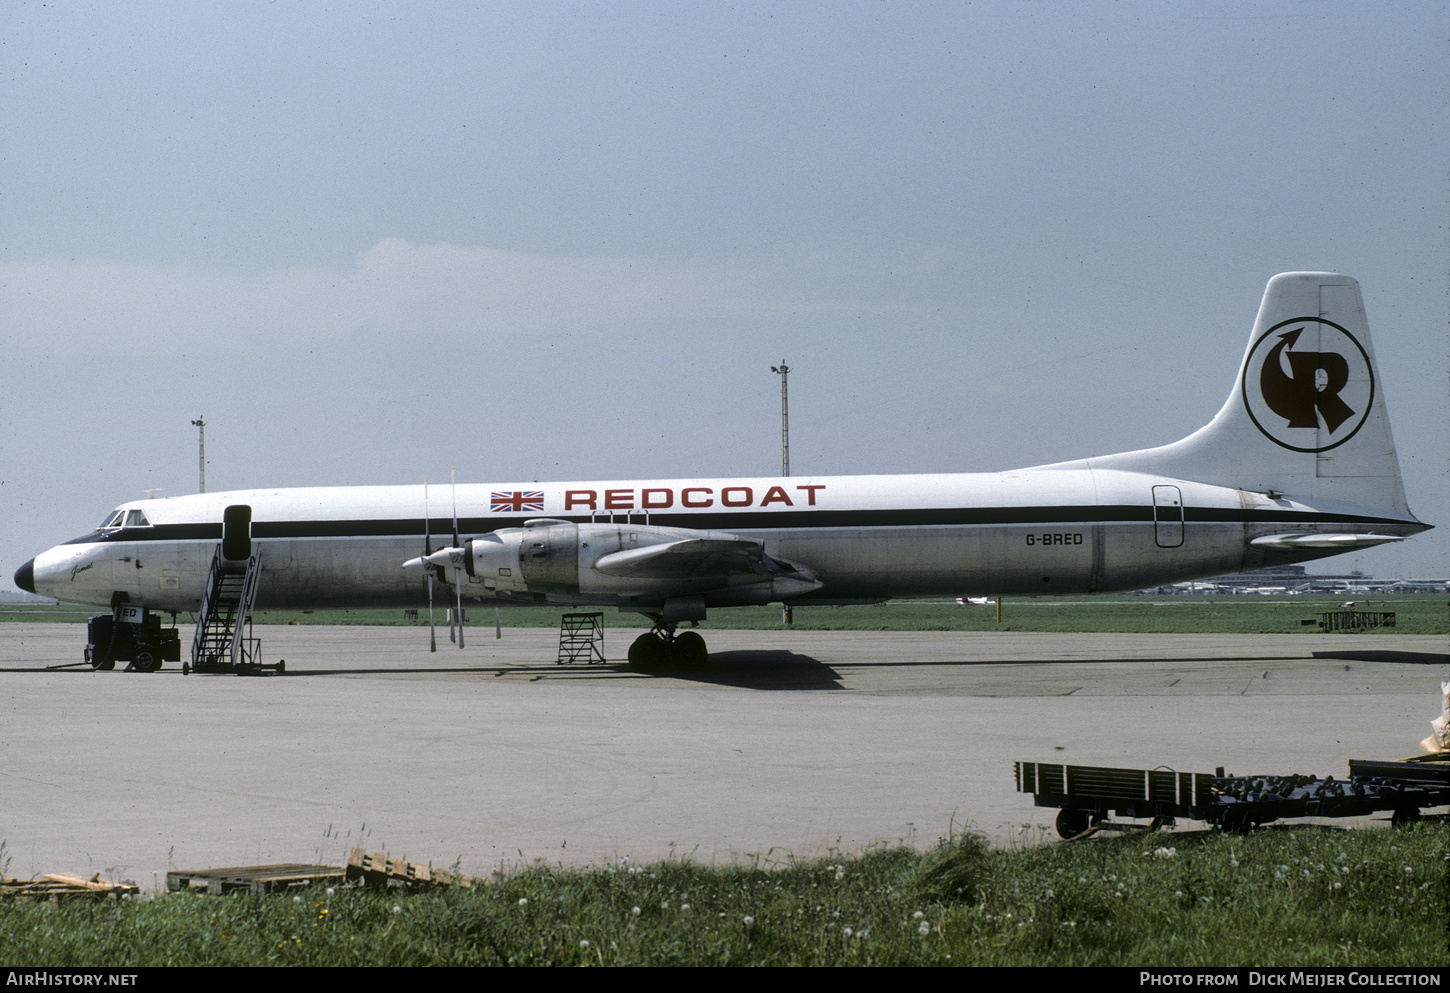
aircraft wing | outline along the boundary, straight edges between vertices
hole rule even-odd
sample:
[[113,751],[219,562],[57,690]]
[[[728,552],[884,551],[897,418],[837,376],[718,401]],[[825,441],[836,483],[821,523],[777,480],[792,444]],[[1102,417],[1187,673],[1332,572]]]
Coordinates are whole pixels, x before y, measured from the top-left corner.
[[687,579],[700,577],[747,574],[767,580],[780,569],[772,569],[759,542],[743,539],[687,538],[681,540],[614,552],[601,557],[593,564],[596,571],[612,577],[638,579]]

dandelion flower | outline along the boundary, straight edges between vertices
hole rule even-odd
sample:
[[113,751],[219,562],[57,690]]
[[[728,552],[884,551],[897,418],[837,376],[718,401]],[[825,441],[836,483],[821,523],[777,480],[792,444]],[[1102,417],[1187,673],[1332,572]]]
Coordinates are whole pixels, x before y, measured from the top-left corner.
[[927,921],[923,920],[918,927],[918,933],[924,936],[929,934],[931,929]]
[[743,917],[743,922],[746,927],[754,925],[754,920],[753,916],[747,915]]
[[518,906],[522,908],[528,906],[528,899],[525,897],[521,897],[518,901]]

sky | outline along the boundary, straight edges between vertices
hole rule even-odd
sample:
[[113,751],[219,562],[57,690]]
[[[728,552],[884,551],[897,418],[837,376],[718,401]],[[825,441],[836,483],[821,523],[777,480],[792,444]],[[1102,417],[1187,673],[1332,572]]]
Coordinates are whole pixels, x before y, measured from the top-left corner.
[[1266,281],[1282,270],[1337,270],[1360,280],[1411,508],[1438,529],[1396,545],[1312,564],[1311,571],[1446,577],[1450,571],[1450,19],[1446,3],[563,3],[7,3],[0,17],[0,554],[5,576],[42,549],[85,532],[122,501],[197,491],[197,417],[206,418],[207,489],[367,483],[482,482],[770,475],[780,470],[779,361],[789,362],[793,475],[1003,470],[1170,443],[1208,422],[1228,397]]

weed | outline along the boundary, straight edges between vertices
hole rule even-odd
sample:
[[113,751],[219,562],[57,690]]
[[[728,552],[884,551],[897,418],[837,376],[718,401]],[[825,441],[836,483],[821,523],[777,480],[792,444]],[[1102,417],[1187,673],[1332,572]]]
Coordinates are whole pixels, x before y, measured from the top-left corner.
[[1267,829],[1243,837],[1209,832],[1138,836],[993,850],[970,832],[955,833],[926,853],[895,847],[807,860],[767,853],[752,865],[707,867],[676,857],[648,865],[619,859],[594,869],[523,866],[475,889],[408,893],[342,887],[276,895],[209,896],[188,892],[123,903],[60,905],[6,904],[0,936],[0,960],[50,966],[243,965],[939,965],[1450,966],[1444,935],[1450,853],[1445,824],[1426,821],[1395,830]]

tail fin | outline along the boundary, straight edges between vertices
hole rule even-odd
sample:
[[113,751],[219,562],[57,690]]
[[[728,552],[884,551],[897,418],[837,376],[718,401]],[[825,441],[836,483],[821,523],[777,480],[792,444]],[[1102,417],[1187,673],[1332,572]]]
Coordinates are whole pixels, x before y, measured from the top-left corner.
[[1154,473],[1253,491],[1288,495],[1312,504],[1343,503],[1414,521],[1407,505],[1358,283],[1354,279],[1334,273],[1294,272],[1274,276],[1269,282],[1230,398],[1211,423],[1180,442],[1158,448],[1088,460],[1092,467]]

